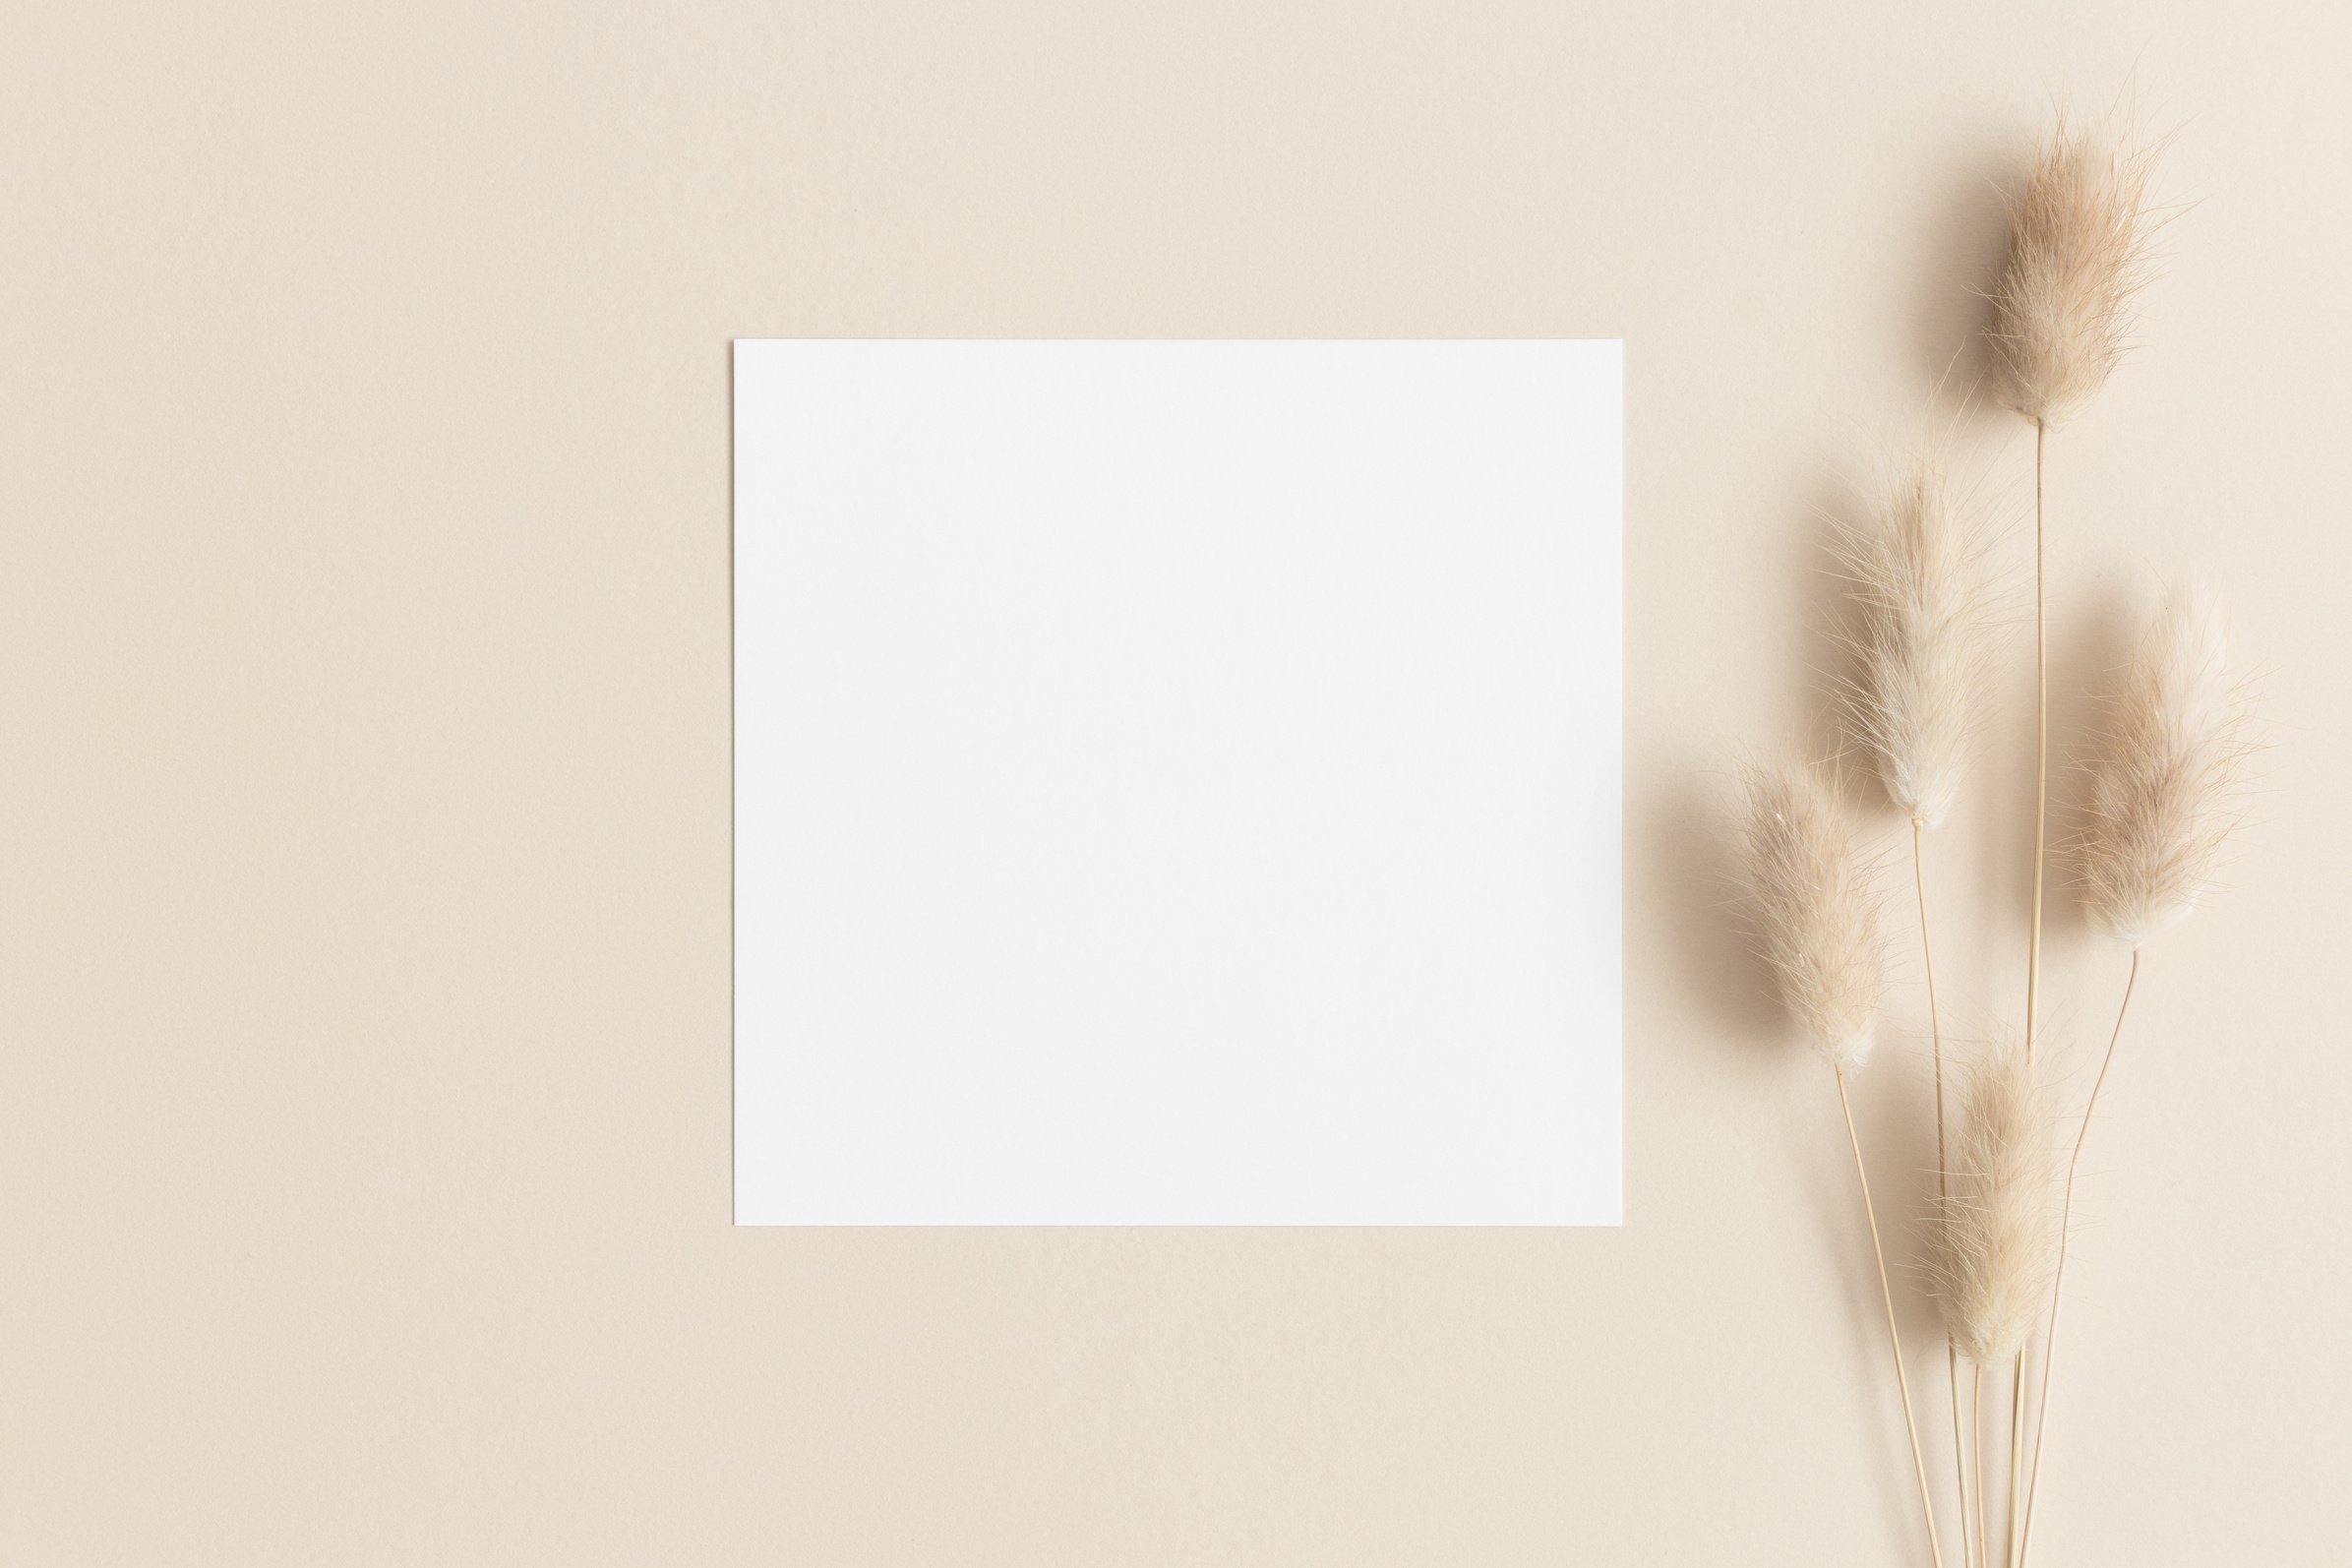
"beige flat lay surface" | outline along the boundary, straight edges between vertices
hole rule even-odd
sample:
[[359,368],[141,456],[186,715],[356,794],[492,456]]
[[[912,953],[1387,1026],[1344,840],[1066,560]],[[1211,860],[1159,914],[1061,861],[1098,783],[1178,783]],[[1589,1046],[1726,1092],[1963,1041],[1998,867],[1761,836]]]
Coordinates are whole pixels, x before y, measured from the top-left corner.
[[[1718,904],[1729,758],[1819,730],[1820,517],[1920,426],[1951,427],[1995,518],[2014,610],[2028,580],[2029,439],[1950,395],[2001,239],[1995,195],[2053,98],[2133,101],[2175,139],[2162,189],[2177,206],[2133,360],[2051,453],[2054,726],[2069,756],[2100,677],[2168,574],[2200,571],[2231,601],[2274,743],[2231,893],[2154,949],[2091,1150],[2035,1561],[2146,1565],[2333,1561],[2352,1436],[2343,1324],[2352,1072],[2338,985],[2347,939],[2347,482],[2352,23],[2337,6],[1409,4],[6,5],[0,53],[0,1560],[32,1564],[1847,1564],[1924,1561],[1830,1082],[1778,1024]],[[785,335],[1617,335],[1628,342],[1627,1225],[1592,1232],[739,1232],[729,1228],[729,338]],[[2013,628],[1987,764],[2002,781],[1931,846],[1947,995],[1964,1031],[2013,1028],[2021,1007],[2026,639]],[[1894,1034],[1859,1098],[1891,1214],[1925,1191],[1922,1014],[1907,959]],[[2063,897],[2052,916],[2049,1035],[2063,1090],[2080,1096],[2123,975]],[[1915,1292],[1905,1318],[1937,1475],[1946,1449],[1941,1359]]]

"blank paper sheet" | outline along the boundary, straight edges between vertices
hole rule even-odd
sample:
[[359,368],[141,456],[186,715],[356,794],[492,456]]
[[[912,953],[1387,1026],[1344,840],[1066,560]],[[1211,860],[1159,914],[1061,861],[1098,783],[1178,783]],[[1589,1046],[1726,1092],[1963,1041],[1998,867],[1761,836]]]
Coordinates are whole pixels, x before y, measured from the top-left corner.
[[1620,346],[1614,341],[1088,341],[742,340],[735,345],[735,1218],[744,1225],[1605,1225],[1620,1213]]

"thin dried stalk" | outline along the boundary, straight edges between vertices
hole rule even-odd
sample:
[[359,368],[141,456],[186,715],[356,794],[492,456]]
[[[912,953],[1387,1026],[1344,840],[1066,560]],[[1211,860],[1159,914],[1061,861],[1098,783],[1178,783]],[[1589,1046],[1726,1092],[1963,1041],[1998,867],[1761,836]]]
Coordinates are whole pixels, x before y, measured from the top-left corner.
[[1974,1366],[1971,1399],[1971,1450],[1975,1478],[1976,1544],[1978,1568],[1988,1568],[1989,1548],[1984,1500],[1982,1442],[1983,1417],[1982,1401],[1984,1368],[1979,1364]]
[[2038,1044],[2038,1005],[2047,851],[2048,778],[2048,660],[2046,595],[2046,520],[2044,476],[2048,423],[2035,421],[2034,536],[2035,713],[2035,795],[2030,915],[2023,1049],[2029,1060]]
[[[1912,854],[1927,999],[1930,1017],[1939,1202],[1949,1200],[1949,1175],[1944,1057],[1924,870],[1924,822],[1916,815],[1911,820]],[[1967,1502],[1967,1470],[1964,1452],[1958,1364],[1960,1358],[1954,1339],[1947,1333],[1947,1365],[1955,1447],[1956,1478],[1963,1563],[1971,1546]]]
[[2133,996],[2140,968],[2140,952],[2135,947],[2125,989],[2108,1046],[2084,1110],[2082,1121],[2070,1158],[2060,1218],[2061,1244],[2050,1296],[2049,1323],[2045,1337],[2041,1391],[2035,1418],[2033,1452],[2030,1475],[2026,1483],[2023,1526],[2019,1538],[2015,1568],[2022,1568],[2029,1545],[2042,1458],[2046,1445],[2049,1393],[2059,1327],[2066,1252],[2064,1239],[2071,1222],[2072,1197],[2081,1156],[2101,1090],[2112,1067],[2120,1035]]
[[1892,1296],[1891,1283],[1845,1080],[1845,1070],[1839,1068],[1834,1070],[1839,1096],[1847,1130],[1881,1287],[1892,1355],[1898,1378],[1900,1401],[1922,1504],[1924,1525],[1936,1568],[1943,1568],[1940,1541],[1933,1512],[1932,1497],[1915,1418]]

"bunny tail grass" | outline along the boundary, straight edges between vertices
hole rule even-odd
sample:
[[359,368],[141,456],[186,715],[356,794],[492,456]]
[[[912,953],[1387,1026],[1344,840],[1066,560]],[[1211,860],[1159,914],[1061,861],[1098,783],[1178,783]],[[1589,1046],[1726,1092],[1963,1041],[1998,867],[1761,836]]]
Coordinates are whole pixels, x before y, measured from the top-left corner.
[[2139,650],[2096,764],[2080,851],[2081,884],[2093,917],[2117,938],[2135,948],[2193,911],[2209,891],[2215,867],[2238,820],[2234,791],[2247,749],[2245,700],[2229,677],[2220,605],[2209,592],[2177,592],[2160,612]]
[[1789,1008],[1827,1061],[1841,1072],[1857,1069],[1866,1061],[1874,1042],[1885,957],[1878,932],[1878,898],[1869,862],[1858,853],[1837,789],[1810,769],[1787,764],[1750,771],[1743,819],[1749,912],[1758,948]]
[[2145,200],[2152,154],[2144,149],[2112,145],[2079,129],[2062,116],[2046,140],[2012,207],[2011,246],[2007,266],[1992,297],[1992,339],[2002,371],[2002,395],[2012,408],[2040,427],[2060,423],[2103,386],[2128,347],[2129,302],[2146,277],[2152,226]]
[[1956,518],[1951,487],[1941,464],[1932,453],[1921,457],[1894,489],[1877,527],[1840,547],[1862,618],[1857,646],[1862,672],[1849,700],[1853,725],[1873,758],[1890,798],[1906,815],[1932,829],[1942,824],[1960,794],[1974,728],[1988,624],[1976,556]]
[[1959,1128],[1953,1147],[1948,1191],[1936,1207],[1929,1232],[1928,1273],[1947,1327],[1960,1353],[1981,1365],[2009,1359],[2021,1351],[2036,1325],[2055,1251],[2054,1163],[2047,1116],[2031,1065],[2019,1050],[1998,1047],[1975,1061],[1963,1082]]
[[2018,1555],[2023,1465],[2024,1349],[2037,1320],[2054,1251],[2053,1167],[2048,1122],[2030,1059],[2019,1049],[1994,1049],[1976,1060],[1963,1084],[1959,1136],[1953,1147],[1948,1186],[1930,1221],[1928,1274],[1952,1342],[1979,1367],[2005,1359],[2012,1362],[2009,1537],[2011,1561]]
[[1906,1374],[1885,1256],[1847,1089],[1845,1068],[1836,1067],[1835,1076],[1840,1107],[1847,1130],[1882,1291],[1882,1297],[1904,1420],[1922,1504],[1924,1525],[1935,1568],[1942,1568],[1943,1561],[1931,1495]]

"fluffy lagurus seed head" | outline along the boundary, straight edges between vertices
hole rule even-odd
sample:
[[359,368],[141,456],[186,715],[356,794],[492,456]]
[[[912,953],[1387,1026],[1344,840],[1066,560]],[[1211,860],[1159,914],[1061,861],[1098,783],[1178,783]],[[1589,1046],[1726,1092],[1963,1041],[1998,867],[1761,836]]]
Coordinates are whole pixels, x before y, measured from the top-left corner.
[[2103,145],[2061,122],[2040,154],[2012,210],[2011,256],[1993,297],[1992,338],[2002,365],[2005,399],[2028,420],[2058,423],[2102,386],[2125,350],[2128,301],[2144,279],[2150,227],[2144,202],[2149,153]]
[[1784,999],[1826,1059],[1840,1071],[1861,1067],[1873,1046],[1884,964],[1871,864],[1858,853],[1837,792],[1807,768],[1785,765],[1754,771],[1749,778],[1744,819],[1747,891],[1756,939]]
[[1946,1194],[1939,1198],[1930,1218],[1929,1274],[1947,1328],[1958,1350],[1982,1365],[2011,1359],[2025,1346],[2041,1316],[2056,1249],[2058,1217],[2054,1154],[2046,1104],[2036,1090],[2030,1058],[2012,1046],[1991,1050],[1973,1065],[1963,1085]]
[[2094,768],[2080,853],[2081,881],[2092,916],[2119,939],[2136,947],[2194,910],[2212,885],[2214,871],[2239,820],[2235,788],[2246,752],[2246,704],[2228,670],[2222,610],[2211,593],[2195,589],[2176,593],[2163,607],[2139,649]]
[[1851,695],[1854,726],[1875,759],[1891,800],[1905,814],[1929,827],[1941,825],[1960,794],[1973,728],[1987,619],[1976,560],[1957,519],[1947,476],[1931,455],[1922,458],[1895,489],[1880,525],[1848,544],[1847,567],[1863,614],[1858,648],[1862,670]]

